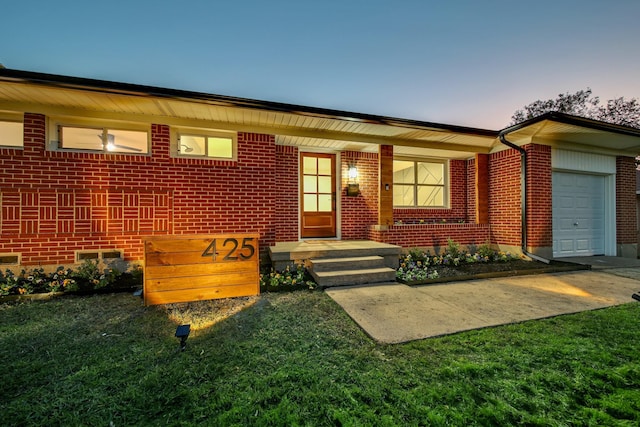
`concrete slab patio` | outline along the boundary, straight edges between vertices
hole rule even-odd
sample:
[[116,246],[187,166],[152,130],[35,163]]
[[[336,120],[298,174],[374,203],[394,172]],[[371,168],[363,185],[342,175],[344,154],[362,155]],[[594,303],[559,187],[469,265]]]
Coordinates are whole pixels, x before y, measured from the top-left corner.
[[397,283],[352,287],[331,288],[326,291],[372,338],[381,343],[399,343],[469,330],[561,315],[633,302],[631,295],[640,290],[640,270],[629,268],[616,275],[616,269],[596,271],[586,271],[488,279],[411,287]]

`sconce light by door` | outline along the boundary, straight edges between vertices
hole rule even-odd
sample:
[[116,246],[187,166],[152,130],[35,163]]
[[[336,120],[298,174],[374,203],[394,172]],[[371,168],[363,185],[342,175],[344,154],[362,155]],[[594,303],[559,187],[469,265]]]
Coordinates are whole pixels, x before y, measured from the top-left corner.
[[358,172],[357,168],[354,164],[350,164],[348,170],[348,174],[349,182],[352,183],[356,183],[357,181],[358,176]]
[[358,179],[358,172],[357,168],[354,164],[350,164],[348,168],[348,177],[347,196],[358,196],[360,193]]

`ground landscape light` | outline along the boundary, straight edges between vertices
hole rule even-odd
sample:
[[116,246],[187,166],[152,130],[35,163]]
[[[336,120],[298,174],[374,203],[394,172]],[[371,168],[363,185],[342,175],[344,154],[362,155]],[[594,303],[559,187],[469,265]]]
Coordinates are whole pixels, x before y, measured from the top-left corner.
[[184,351],[186,347],[186,342],[188,337],[190,333],[190,325],[188,324],[184,324],[186,325],[181,325],[177,327],[175,334],[176,337],[180,339],[180,348],[183,352]]

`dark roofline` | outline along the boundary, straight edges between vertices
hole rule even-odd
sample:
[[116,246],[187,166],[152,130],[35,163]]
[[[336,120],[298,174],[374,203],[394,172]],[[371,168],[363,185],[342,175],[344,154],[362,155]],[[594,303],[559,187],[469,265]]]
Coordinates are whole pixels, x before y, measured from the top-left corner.
[[106,93],[114,93],[139,96],[148,96],[198,102],[213,105],[265,110],[311,116],[401,127],[406,127],[424,130],[442,130],[466,134],[493,137],[497,137],[498,131],[391,117],[328,109],[276,102],[265,101],[197,92],[126,83],[26,71],[0,68],[0,81],[10,81],[46,85],[44,86],[94,91]]
[[559,112],[552,111],[506,128],[499,132],[500,135],[506,135],[510,133],[545,120],[549,120],[561,123],[583,127],[602,131],[606,131],[636,137],[640,137],[640,129],[627,126],[619,125],[567,114]]

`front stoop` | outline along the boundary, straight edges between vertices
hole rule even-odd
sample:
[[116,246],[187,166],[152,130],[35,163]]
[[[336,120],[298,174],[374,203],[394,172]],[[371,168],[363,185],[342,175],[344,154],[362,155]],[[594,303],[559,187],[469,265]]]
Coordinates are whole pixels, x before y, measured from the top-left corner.
[[321,288],[339,286],[369,284],[395,281],[401,247],[394,245],[371,241],[353,241],[316,240],[310,241],[277,243],[268,250],[273,265],[276,270],[281,271],[287,266],[303,263]]
[[311,275],[321,288],[350,285],[371,284],[385,282],[391,282],[396,280],[396,270],[385,266],[385,259],[380,256],[365,256],[362,257],[311,259],[308,268]]

